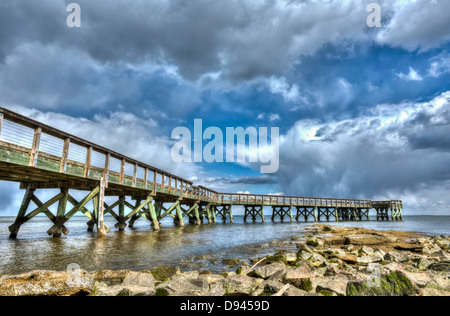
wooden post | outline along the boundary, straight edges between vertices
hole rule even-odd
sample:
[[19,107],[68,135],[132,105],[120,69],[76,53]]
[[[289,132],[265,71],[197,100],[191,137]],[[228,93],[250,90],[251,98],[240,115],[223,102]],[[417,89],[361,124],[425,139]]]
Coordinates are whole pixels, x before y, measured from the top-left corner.
[[61,161],[60,162],[60,171],[61,173],[65,173],[65,170],[67,162],[69,152],[70,142],[70,138],[66,138],[64,142],[64,144]]
[[105,183],[105,188],[109,187],[108,186],[109,175],[110,163],[110,153],[107,153],[105,159],[105,164],[104,169],[103,176]]
[[125,166],[126,162],[125,159],[122,159],[121,166],[120,174],[119,183],[122,184],[123,184],[124,174],[125,170]]
[[100,186],[98,196],[98,205],[97,230],[97,234],[99,238],[105,237],[108,232],[109,232],[109,228],[104,224],[104,206],[105,186],[105,181],[103,177],[102,177],[100,181]]
[[0,140],[1,138],[2,130],[4,115],[3,113],[0,113]]
[[138,168],[137,164],[134,164],[134,168],[133,177],[132,187],[136,187],[137,172],[137,168]]
[[152,228],[156,231],[158,231],[160,230],[160,226],[157,215],[155,209],[155,204],[152,202],[151,202],[148,204],[149,208],[150,216],[152,224]]
[[89,146],[87,150],[86,160],[84,173],[84,177],[87,178],[89,177],[89,172],[91,163],[92,151],[92,146]]
[[32,148],[30,153],[30,157],[29,166],[33,166],[33,168],[36,164],[36,160],[38,155],[40,143],[41,136],[42,132],[42,127],[41,129],[40,127],[35,129],[33,140]]
[[[60,220],[64,218],[67,206],[68,197],[69,193],[69,189],[67,188],[63,188],[61,189],[62,197],[59,201],[57,213],[55,221],[55,223],[60,221]],[[59,227],[55,226],[51,234],[53,237],[57,238],[61,237],[62,233],[66,234],[67,236],[68,230],[63,231],[63,225],[59,226]]]
[[148,168],[145,168],[145,169],[144,173],[145,171],[144,180],[143,178],[144,182],[144,189],[147,190],[148,173]]
[[127,225],[125,222],[125,196],[120,196],[119,199],[121,201],[119,204],[119,223],[117,224],[117,228],[119,228],[119,231],[124,231]]
[[179,202],[176,207],[176,211],[175,224],[181,227],[183,227],[185,226],[185,222],[184,224],[181,208]]

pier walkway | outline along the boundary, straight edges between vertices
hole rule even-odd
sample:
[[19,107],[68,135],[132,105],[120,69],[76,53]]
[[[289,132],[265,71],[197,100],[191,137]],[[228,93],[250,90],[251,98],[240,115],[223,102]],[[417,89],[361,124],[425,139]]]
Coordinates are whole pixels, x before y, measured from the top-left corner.
[[[200,225],[206,220],[210,223],[215,223],[218,219],[233,222],[232,207],[236,205],[244,206],[245,212],[244,220],[265,220],[264,209],[272,209],[272,220],[303,221],[357,221],[370,220],[369,211],[375,209],[377,220],[402,220],[402,201],[379,201],[250,194],[220,193],[202,186],[197,186],[190,181],[59,130],[13,112],[4,108],[0,108],[0,180],[18,182],[25,193],[15,221],[9,228],[11,238],[17,238],[20,227],[38,214],[45,214],[52,223],[47,233],[52,236],[58,237],[69,232],[65,225],[76,213],[83,213],[88,219],[88,230],[93,231],[96,227],[98,236],[103,237],[110,231],[103,219],[107,213],[117,220],[116,229],[123,230],[127,227],[133,227],[135,221],[141,218],[149,221],[155,231],[161,228],[160,219],[170,215],[178,226],[184,226],[186,217],[191,224]],[[35,194],[36,190],[59,189],[61,193],[42,203]],[[87,195],[81,200],[76,200],[70,193],[71,189],[85,191]],[[105,196],[112,196],[118,198],[112,205],[105,204]],[[57,202],[56,215],[48,209]],[[33,202],[35,209],[30,207]]]

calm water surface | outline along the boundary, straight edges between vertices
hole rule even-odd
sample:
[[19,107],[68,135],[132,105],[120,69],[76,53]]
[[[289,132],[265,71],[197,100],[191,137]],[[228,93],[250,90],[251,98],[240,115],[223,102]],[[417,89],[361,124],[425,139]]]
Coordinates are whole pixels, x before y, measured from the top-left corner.
[[[273,240],[288,240],[294,236],[303,237],[305,228],[312,223],[273,223],[269,220],[265,223],[243,223],[242,216],[235,216],[235,223],[196,226],[186,223],[186,227],[182,228],[175,227],[169,219],[162,222],[164,228],[159,232],[153,232],[148,223],[142,219],[136,222],[135,228],[120,232],[112,230],[105,239],[96,239],[96,233],[87,233],[86,217],[74,217],[66,225],[70,231],[68,235],[59,239],[48,237],[46,232],[52,225],[47,218],[37,217],[22,227],[17,240],[10,240],[8,228],[14,221],[14,217],[0,217],[0,274],[17,274],[37,269],[56,270],[65,270],[70,263],[78,263],[82,269],[90,271],[105,269],[117,270],[121,269],[140,270],[161,265],[180,265],[184,270],[197,269],[218,272],[232,269],[220,264],[224,258],[238,258],[247,259],[273,253],[279,248]],[[358,226],[380,230],[394,230],[423,233],[430,235],[450,235],[450,217],[416,216],[406,216],[403,222],[370,222],[330,223],[334,225],[349,226]],[[106,216],[105,221],[109,227],[114,227],[115,222],[113,218]],[[218,259],[219,264],[210,263],[212,259]]]

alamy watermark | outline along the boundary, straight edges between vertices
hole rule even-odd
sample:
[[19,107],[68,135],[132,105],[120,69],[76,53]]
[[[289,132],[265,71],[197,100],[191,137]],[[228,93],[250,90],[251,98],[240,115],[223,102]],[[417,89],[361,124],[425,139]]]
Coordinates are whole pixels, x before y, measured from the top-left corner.
[[[172,132],[171,138],[179,141],[172,147],[171,156],[174,162],[204,162],[211,163],[215,162],[242,163],[248,162],[261,164],[260,169],[261,173],[269,174],[277,172],[279,168],[279,127],[271,127],[269,137],[267,127],[259,127],[258,129],[254,127],[226,127],[224,140],[224,133],[219,127],[209,127],[203,131],[203,123],[201,119],[195,119],[193,138],[191,131],[186,127],[177,127]],[[204,141],[209,141],[205,144],[204,145]],[[192,143],[194,144],[192,151]]]
[[65,11],[70,12],[66,20],[66,23],[69,28],[73,28],[75,27],[80,28],[81,26],[81,8],[79,4],[77,3],[69,3]]
[[368,27],[373,28],[375,27],[380,28],[381,26],[381,8],[380,4],[376,3],[369,3],[367,7],[367,12],[371,12],[367,18],[366,22]]
[[66,283],[68,287],[79,287],[88,286],[94,283],[94,279],[88,276],[84,275],[84,274],[79,265],[75,263],[70,263],[67,267],[68,276],[65,283]]

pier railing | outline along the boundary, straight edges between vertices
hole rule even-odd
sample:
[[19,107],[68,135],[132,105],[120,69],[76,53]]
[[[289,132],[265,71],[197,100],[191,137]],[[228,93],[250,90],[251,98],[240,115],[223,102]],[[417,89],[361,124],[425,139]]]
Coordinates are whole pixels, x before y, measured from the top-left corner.
[[[206,188],[195,187],[191,181],[182,178],[93,143],[15,113],[0,107],[0,160],[6,162],[51,172],[56,182],[60,179],[59,174],[94,180],[105,179],[107,185],[118,185],[151,191],[155,194],[160,193],[212,202],[217,193]],[[26,181],[26,175],[22,173],[21,177],[12,173],[6,176],[7,180],[12,180],[15,175],[17,181],[23,176]],[[29,179],[35,179],[29,174]],[[41,177],[35,180],[42,181]]]
[[9,172],[0,171],[0,179],[14,181],[57,181],[68,180],[61,175],[76,179],[98,180],[104,178],[106,187],[125,187],[149,191],[155,194],[163,194],[218,204],[243,205],[256,205],[314,207],[371,208],[375,205],[380,206],[388,205],[394,208],[401,205],[401,201],[374,202],[367,200],[337,199],[287,196],[224,193],[220,193],[203,186],[196,186],[190,181],[136,160],[78,137],[59,130],[6,109],[0,107],[0,161],[26,167],[31,167],[42,172],[31,174],[26,169],[22,170],[15,168]]

